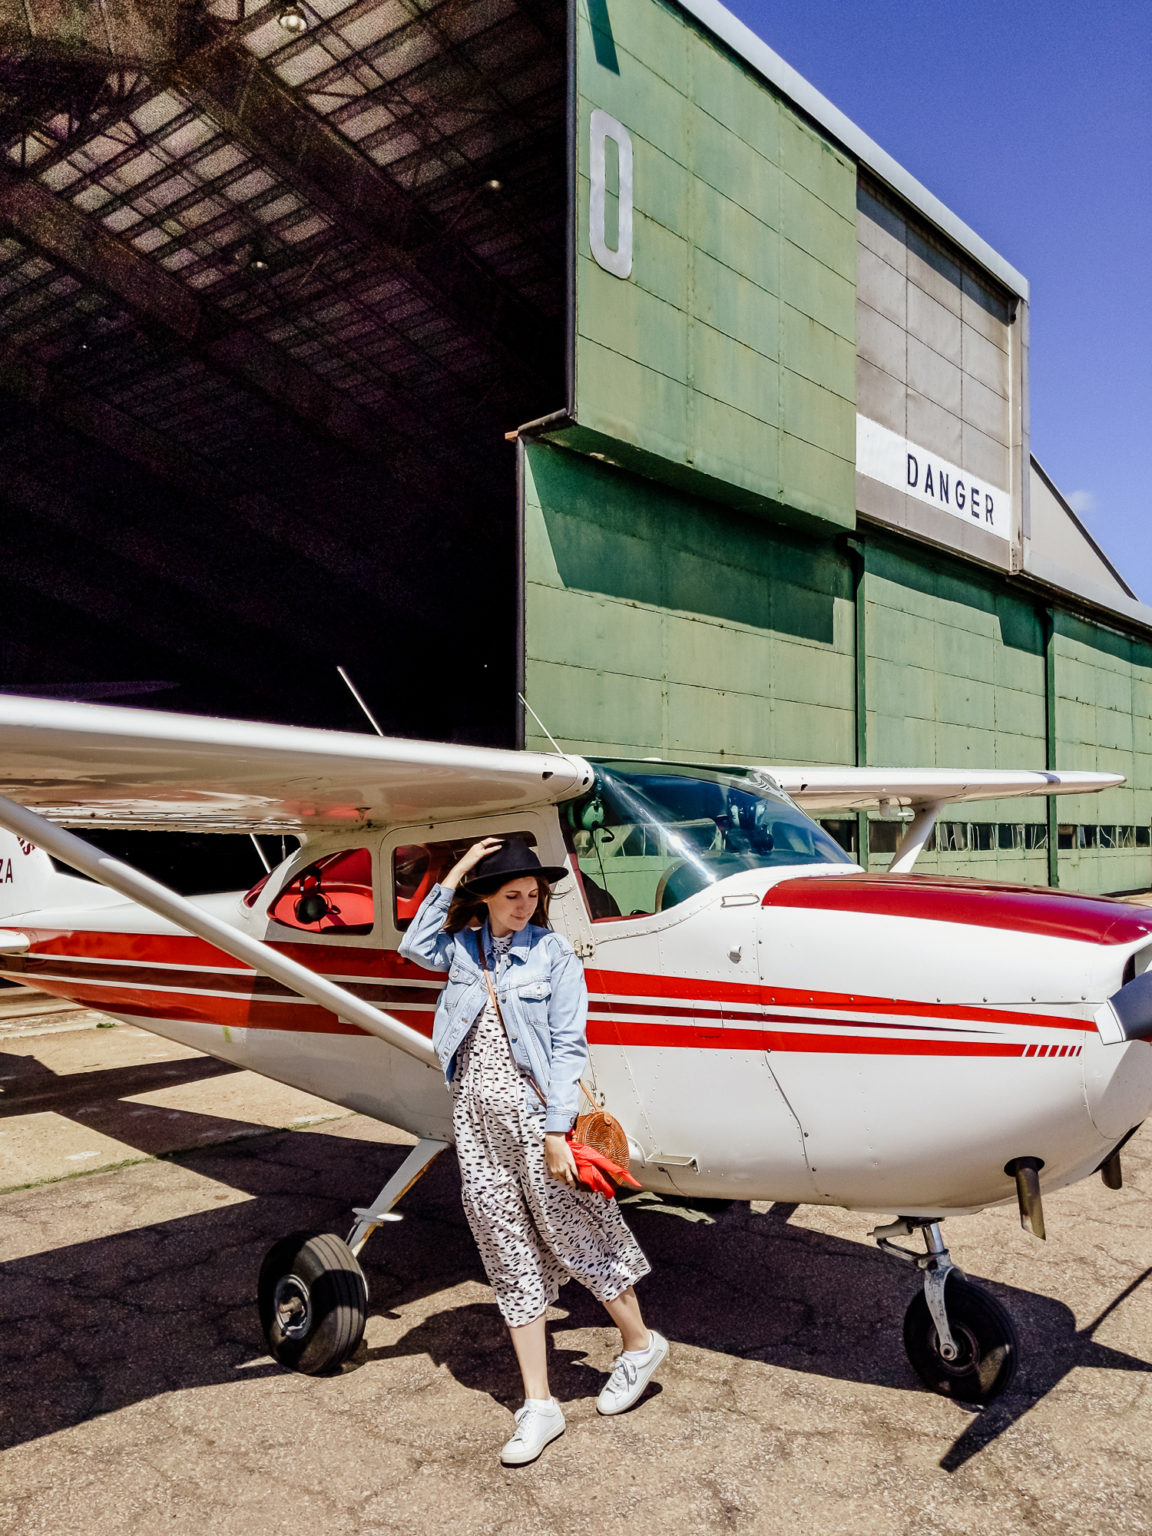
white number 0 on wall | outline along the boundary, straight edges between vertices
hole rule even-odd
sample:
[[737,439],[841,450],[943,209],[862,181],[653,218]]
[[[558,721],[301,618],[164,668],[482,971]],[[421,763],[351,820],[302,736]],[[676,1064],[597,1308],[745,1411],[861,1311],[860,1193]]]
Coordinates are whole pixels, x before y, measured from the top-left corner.
[[[590,118],[590,192],[589,229],[591,250],[596,261],[604,270],[622,279],[630,277],[633,259],[633,145],[628,131],[619,121],[600,109],[593,109]],[[609,138],[616,144],[618,157],[618,220],[616,249],[609,247],[606,241],[605,217],[606,205],[606,142]]]

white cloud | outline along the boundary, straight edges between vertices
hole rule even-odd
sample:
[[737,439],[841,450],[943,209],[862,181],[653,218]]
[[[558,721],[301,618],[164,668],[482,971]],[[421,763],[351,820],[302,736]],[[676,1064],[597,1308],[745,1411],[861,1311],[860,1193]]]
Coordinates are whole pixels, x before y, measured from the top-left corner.
[[1069,505],[1077,515],[1082,517],[1093,513],[1096,509],[1096,499],[1094,493],[1088,490],[1076,490],[1067,495],[1066,499]]

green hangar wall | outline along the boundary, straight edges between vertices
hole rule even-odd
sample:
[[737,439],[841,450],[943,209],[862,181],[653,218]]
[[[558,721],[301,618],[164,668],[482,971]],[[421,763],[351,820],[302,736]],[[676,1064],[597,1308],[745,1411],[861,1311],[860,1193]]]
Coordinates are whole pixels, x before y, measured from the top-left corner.
[[[1124,773],[1127,785],[1104,796],[980,805],[941,825],[919,868],[1114,892],[1152,886],[1152,640],[1143,626],[1102,615],[1030,573],[1026,301],[860,165],[847,148],[680,7],[662,0],[578,0],[571,54],[571,271],[568,409],[520,433],[524,679],[528,699],[558,740],[584,752],[687,760],[993,768],[1087,768]],[[900,827],[856,817],[836,829],[871,867],[885,867]],[[545,742],[529,718],[526,743]]]
[[[660,475],[719,492],[729,504],[808,513],[846,528],[854,525],[856,180],[853,164],[673,9],[642,0],[632,5],[581,5],[575,53],[577,134],[574,391],[583,447],[605,438],[613,455],[641,467],[654,455]],[[632,269],[625,282],[592,255],[590,162],[595,114],[626,124],[633,158]],[[619,250],[619,144],[604,140],[606,167],[606,247]]]

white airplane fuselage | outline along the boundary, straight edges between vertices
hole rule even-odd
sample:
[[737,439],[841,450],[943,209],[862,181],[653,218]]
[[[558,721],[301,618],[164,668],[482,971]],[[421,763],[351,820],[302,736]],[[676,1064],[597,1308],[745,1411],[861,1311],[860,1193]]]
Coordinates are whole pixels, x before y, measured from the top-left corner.
[[[555,922],[585,956],[588,983],[590,1068],[597,1090],[630,1135],[636,1175],[650,1188],[689,1195],[818,1203],[925,1218],[957,1214],[1016,1198],[1009,1162],[1036,1157],[1046,1192],[1087,1176],[1152,1109],[1152,1044],[1105,1042],[1094,1020],[1103,1003],[1152,958],[1152,913],[1119,901],[965,881],[866,875],[851,865],[742,870],[653,915],[592,921],[577,900],[556,903]],[[87,883],[56,874],[42,880],[35,908],[0,919],[32,940],[27,953],[0,954],[0,975],[71,999],[423,1137],[451,1139],[451,1104],[441,1074],[135,905]],[[201,898],[197,904],[336,981],[429,1037],[442,977],[401,958],[387,926],[356,940],[319,933],[287,933],[268,917],[268,899],[295,867],[343,843],[316,839],[272,876],[263,898],[248,906],[240,892]]]

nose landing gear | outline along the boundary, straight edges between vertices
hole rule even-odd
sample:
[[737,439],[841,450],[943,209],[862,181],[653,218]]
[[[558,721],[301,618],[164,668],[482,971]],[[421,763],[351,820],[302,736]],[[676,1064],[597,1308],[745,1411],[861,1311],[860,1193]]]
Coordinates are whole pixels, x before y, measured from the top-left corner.
[[[1018,1363],[1019,1343],[1010,1315],[988,1291],[971,1283],[953,1263],[944,1243],[939,1223],[903,1218],[871,1232],[881,1250],[915,1266],[923,1273],[923,1289],[914,1297],[906,1312],[903,1333],[905,1349],[912,1367],[931,1390],[963,1402],[985,1405],[1000,1395],[1010,1384]],[[924,1235],[926,1251],[922,1256],[892,1241],[895,1236],[909,1236],[919,1228]]]

